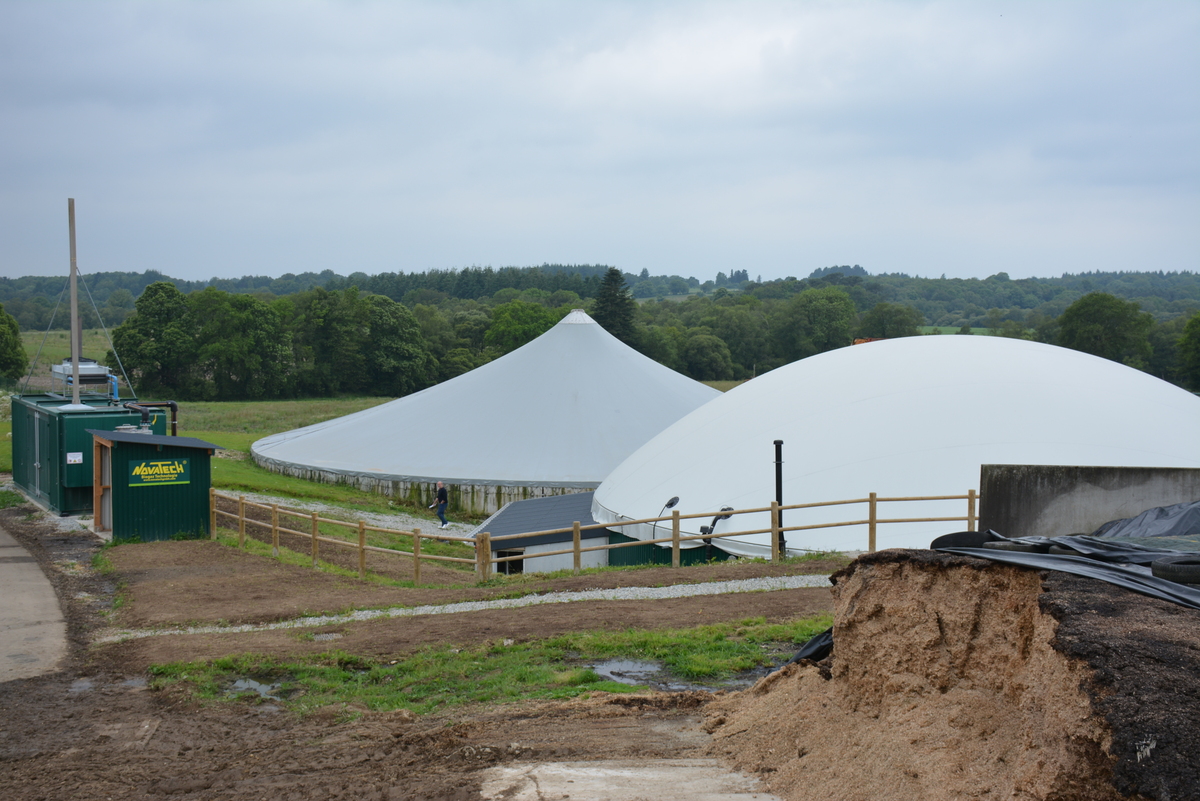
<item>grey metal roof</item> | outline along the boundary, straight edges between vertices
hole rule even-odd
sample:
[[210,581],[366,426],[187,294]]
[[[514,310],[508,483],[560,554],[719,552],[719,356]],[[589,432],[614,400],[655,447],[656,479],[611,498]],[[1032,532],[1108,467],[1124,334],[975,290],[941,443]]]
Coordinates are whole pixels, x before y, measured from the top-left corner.
[[[591,514],[593,491],[577,493],[516,501],[507,504],[470,532],[469,536],[474,537],[485,531],[494,537],[571,527],[576,520],[585,526],[595,524]],[[494,544],[494,549],[506,550],[534,545],[570,541],[573,537],[572,531],[568,532],[513,539]],[[583,532],[584,537],[607,536],[602,530]]]
[[131,432],[121,432],[109,430],[98,430],[86,429],[86,432],[110,441],[158,445],[199,449],[223,449],[221,446],[191,437],[169,436]]

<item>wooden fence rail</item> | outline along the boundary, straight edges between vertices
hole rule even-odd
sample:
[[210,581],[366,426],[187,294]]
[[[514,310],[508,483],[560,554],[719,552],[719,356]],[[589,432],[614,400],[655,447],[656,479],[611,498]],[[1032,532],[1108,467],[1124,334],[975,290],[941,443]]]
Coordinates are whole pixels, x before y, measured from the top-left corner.
[[[413,582],[419,583],[422,562],[428,561],[473,564],[480,580],[490,579],[495,565],[525,559],[526,555],[491,557],[493,545],[520,538],[571,533],[571,546],[560,550],[536,552],[536,558],[572,554],[574,572],[580,572],[583,553],[652,544],[670,544],[673,567],[679,567],[681,544],[702,539],[707,544],[714,540],[767,533],[771,533],[770,558],[774,562],[786,555],[779,549],[786,533],[864,525],[868,528],[867,551],[876,551],[878,526],[891,524],[935,522],[964,522],[968,531],[975,531],[979,495],[973,489],[962,495],[899,497],[879,497],[873,492],[864,498],[800,504],[781,505],[773,501],[769,506],[738,510],[684,514],[674,509],[670,516],[585,525],[576,520],[571,527],[493,537],[486,531],[474,538],[424,534],[418,529],[404,531],[370,525],[361,520],[352,522],[320,517],[317,513],[287,509],[276,504],[266,505],[210,490],[210,536],[215,539],[218,520],[231,519],[236,521],[239,548],[245,547],[247,525],[270,530],[273,555],[278,556],[280,533],[310,539],[312,566],[319,566],[319,543],[357,550],[359,577],[365,578],[367,552],[409,557],[413,560]],[[770,527],[695,535],[683,535],[679,527],[682,520],[708,518],[721,513],[725,519],[740,515],[770,512]],[[878,513],[879,504],[928,501],[967,501],[965,516],[880,518]],[[783,511],[850,505],[867,504],[867,518],[812,524],[783,526],[781,522]],[[628,526],[665,523],[670,521],[669,536],[583,547],[583,532],[602,529],[619,530]],[[421,540],[426,538],[473,545],[475,558],[456,557],[422,552]],[[411,551],[367,545],[366,532],[411,538]],[[321,535],[321,525],[346,529],[353,533],[354,541]],[[281,516],[309,523],[307,532],[281,525]],[[247,508],[270,512],[270,523],[247,516]],[[236,503],[237,513],[216,508],[218,499]]]

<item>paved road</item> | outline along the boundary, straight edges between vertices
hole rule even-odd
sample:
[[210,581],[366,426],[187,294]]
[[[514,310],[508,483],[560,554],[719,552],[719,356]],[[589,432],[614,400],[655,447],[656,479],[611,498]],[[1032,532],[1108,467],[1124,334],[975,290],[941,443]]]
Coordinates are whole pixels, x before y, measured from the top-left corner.
[[33,557],[7,532],[0,528],[0,682],[31,677],[54,671],[67,654],[66,622],[52,586]]

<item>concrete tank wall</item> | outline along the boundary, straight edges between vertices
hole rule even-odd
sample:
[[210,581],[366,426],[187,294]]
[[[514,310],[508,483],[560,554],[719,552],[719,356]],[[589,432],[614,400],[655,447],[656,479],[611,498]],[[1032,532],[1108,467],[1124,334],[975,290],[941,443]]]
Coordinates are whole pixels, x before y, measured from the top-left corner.
[[981,495],[980,530],[990,529],[1009,537],[1040,536],[1049,537],[1091,533],[1109,521],[1134,517],[1147,509],[1200,499],[1200,468],[1100,467],[1024,465],[982,465],[980,491]]
[[[273,460],[254,455],[254,461],[260,466],[271,471],[311,481],[350,486],[416,505],[427,505],[435,501],[437,479],[399,480],[367,473],[353,473],[320,469]],[[517,485],[456,482],[451,479],[445,479],[448,496],[448,516],[458,512],[477,515],[491,514],[513,501],[577,493],[595,489],[595,485],[566,486]]]

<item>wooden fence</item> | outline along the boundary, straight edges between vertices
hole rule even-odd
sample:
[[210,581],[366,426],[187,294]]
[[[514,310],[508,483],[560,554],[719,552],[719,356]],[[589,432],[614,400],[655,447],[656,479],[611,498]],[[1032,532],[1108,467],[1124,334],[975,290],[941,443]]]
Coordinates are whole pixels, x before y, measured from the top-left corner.
[[[968,531],[975,531],[978,494],[973,488],[963,495],[908,497],[879,497],[873,492],[865,498],[803,504],[781,505],[774,501],[767,507],[681,515],[677,509],[669,516],[583,526],[577,520],[572,527],[495,537],[484,531],[475,538],[424,534],[418,529],[404,531],[368,525],[364,521],[350,522],[319,517],[318,513],[292,510],[275,504],[265,505],[210,490],[210,537],[215,538],[219,518],[236,520],[239,547],[244,547],[247,525],[270,530],[274,556],[279,554],[279,537],[281,533],[310,539],[313,568],[317,567],[321,542],[336,547],[358,549],[358,575],[364,579],[366,572],[366,553],[371,552],[413,558],[413,583],[419,583],[422,561],[473,564],[480,581],[491,577],[494,565],[524,559],[526,555],[492,558],[492,547],[505,541],[534,536],[572,533],[572,547],[554,551],[538,551],[536,557],[572,554],[574,571],[579,573],[583,553],[652,544],[671,544],[672,567],[679,567],[681,543],[699,540],[709,541],[732,537],[770,533],[770,560],[776,561],[786,554],[780,552],[779,544],[788,532],[866,525],[868,529],[867,551],[876,551],[878,525],[935,522],[964,522]],[[709,518],[720,515],[724,518],[769,511],[771,526],[767,528],[683,536],[680,526],[682,520]],[[879,504],[930,501],[964,501],[967,507],[965,516],[906,518],[880,518]],[[602,529],[617,530],[628,526],[664,523],[671,522],[670,535],[660,538],[582,547],[582,532]],[[783,511],[852,505],[867,504],[867,518],[805,525],[782,526]],[[459,542],[475,547],[475,558],[459,557],[422,553],[421,540],[425,538],[448,542]],[[411,539],[411,551],[366,545],[367,531]],[[356,542],[321,535],[320,524],[348,529],[357,534]],[[270,523],[248,517],[247,508],[271,512]],[[237,503],[237,513],[228,512],[217,508],[218,498]],[[305,530],[281,526],[280,517],[301,522]]]

